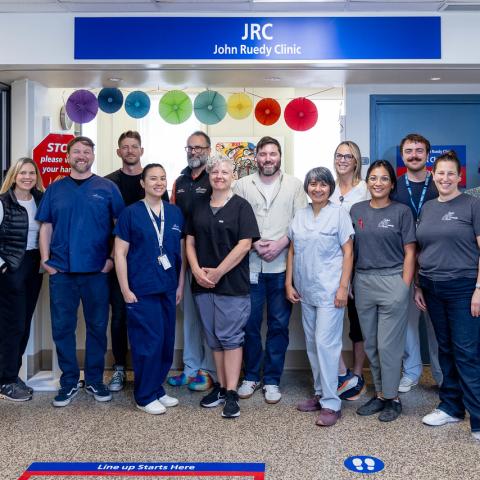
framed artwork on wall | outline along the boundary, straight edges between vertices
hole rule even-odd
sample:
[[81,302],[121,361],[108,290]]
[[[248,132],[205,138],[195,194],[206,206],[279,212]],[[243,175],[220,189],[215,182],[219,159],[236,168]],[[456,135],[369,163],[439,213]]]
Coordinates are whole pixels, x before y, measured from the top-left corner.
[[[232,159],[235,165],[235,175],[238,179],[256,172],[257,168],[255,160],[255,147],[261,137],[214,137],[212,140],[212,152],[226,156]],[[284,150],[284,138],[275,136],[275,139],[279,141],[283,152]]]

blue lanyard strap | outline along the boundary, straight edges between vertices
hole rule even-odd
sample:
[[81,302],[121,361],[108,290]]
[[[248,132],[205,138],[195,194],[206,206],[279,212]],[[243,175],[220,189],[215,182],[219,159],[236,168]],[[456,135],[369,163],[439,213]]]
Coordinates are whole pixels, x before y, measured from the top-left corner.
[[417,217],[419,216],[422,207],[424,202],[425,197],[428,187],[430,180],[431,176],[428,171],[427,174],[419,201],[418,206],[416,206],[413,198],[413,194],[407,174],[404,175],[406,187],[410,197],[410,201],[412,206],[416,213]]

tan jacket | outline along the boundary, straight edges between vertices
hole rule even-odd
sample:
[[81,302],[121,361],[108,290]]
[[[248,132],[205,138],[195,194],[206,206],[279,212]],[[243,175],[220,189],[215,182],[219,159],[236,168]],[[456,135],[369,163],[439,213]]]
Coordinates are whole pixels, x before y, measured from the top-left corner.
[[[255,214],[261,237],[265,240],[278,240],[287,234],[289,225],[298,209],[304,208],[307,204],[307,198],[301,181],[290,175],[281,173],[272,196],[271,205],[268,207],[266,198],[262,190],[262,184],[258,172],[239,179],[233,187],[234,192],[247,200],[251,205]],[[288,248],[285,248],[276,259],[271,262],[266,262],[259,257],[255,250],[250,251],[250,272],[275,273],[283,273],[286,269],[286,260]]]

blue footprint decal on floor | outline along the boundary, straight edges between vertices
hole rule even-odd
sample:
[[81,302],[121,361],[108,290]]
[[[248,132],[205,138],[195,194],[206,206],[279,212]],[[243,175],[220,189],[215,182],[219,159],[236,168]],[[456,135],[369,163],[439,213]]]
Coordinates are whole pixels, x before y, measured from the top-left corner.
[[344,466],[349,470],[357,473],[361,473],[365,474],[374,473],[378,472],[384,469],[384,465],[383,461],[375,457],[358,455],[349,457],[344,461]]

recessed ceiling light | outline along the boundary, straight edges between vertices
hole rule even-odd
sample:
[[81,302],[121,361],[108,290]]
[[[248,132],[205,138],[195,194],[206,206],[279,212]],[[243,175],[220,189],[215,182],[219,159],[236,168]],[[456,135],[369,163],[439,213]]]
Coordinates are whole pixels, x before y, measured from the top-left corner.
[[437,81],[441,80],[441,77],[431,77],[430,80],[433,81]]
[[112,77],[108,79],[109,81],[114,82],[119,82],[123,80],[120,78],[114,77]]

